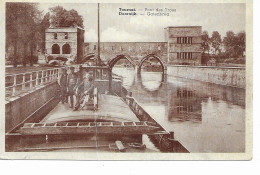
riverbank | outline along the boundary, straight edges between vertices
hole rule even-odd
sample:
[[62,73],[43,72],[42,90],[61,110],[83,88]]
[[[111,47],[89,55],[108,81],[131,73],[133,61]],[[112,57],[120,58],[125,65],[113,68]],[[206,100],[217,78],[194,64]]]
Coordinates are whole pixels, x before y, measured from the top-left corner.
[[197,80],[205,82],[217,84],[221,85],[234,87],[241,88],[245,89],[246,85],[246,72],[245,67],[226,67],[206,66],[187,66],[177,65],[173,65],[171,66],[167,66],[167,74],[170,76],[180,77],[183,78]]

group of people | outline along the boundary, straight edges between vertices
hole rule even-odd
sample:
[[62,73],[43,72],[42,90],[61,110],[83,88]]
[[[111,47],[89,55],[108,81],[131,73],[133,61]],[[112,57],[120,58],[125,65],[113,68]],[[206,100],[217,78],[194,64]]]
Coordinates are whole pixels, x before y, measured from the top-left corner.
[[61,95],[62,99],[61,98],[62,103],[67,102],[69,102],[70,108],[73,108],[74,111],[84,108],[84,107],[89,100],[89,99],[93,98],[94,88],[93,80],[93,76],[87,71],[83,71],[82,67],[80,66],[78,72],[75,72],[75,67],[70,67],[70,71],[68,74],[66,69],[62,69],[62,72],[58,82],[59,82],[60,87],[61,91]]

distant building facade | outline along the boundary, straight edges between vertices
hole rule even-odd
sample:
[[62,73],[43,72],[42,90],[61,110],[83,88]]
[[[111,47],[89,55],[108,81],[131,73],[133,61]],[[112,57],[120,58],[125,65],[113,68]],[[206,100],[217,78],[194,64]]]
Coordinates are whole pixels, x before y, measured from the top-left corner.
[[165,28],[165,37],[167,42],[168,52],[168,64],[181,65],[200,65],[201,63],[202,50],[201,49],[202,40],[201,36],[202,28],[201,26],[181,26],[177,27],[169,27]]
[[59,57],[63,57],[67,58],[69,61],[73,61],[78,64],[83,56],[84,50],[83,52],[84,42],[84,30],[78,27],[72,27],[70,28],[49,28],[45,30],[45,57],[47,58],[51,56],[55,59],[55,58]]
[[[200,65],[202,53],[201,46],[202,41],[201,34],[202,26],[183,26],[181,27],[169,27],[165,28],[165,36],[166,42],[100,42],[100,54],[101,60],[105,63],[114,58],[118,55],[125,55],[129,57],[137,62],[149,54],[153,54],[159,57],[163,62],[167,64],[180,65]],[[98,47],[97,42],[90,42],[84,43],[84,30],[80,28],[50,28],[46,29],[45,36],[46,37],[45,48],[46,48],[45,53],[46,59],[50,56],[55,58],[60,57],[64,57],[76,63],[80,63],[81,59],[89,55],[93,54],[97,55]]]
[[[176,65],[200,65],[202,53],[201,46],[202,41],[201,36],[202,26],[184,26],[182,27],[169,27],[165,28],[165,38],[166,42],[100,42],[100,55],[101,59],[105,62],[112,59],[117,55],[125,55],[130,57],[134,60],[139,61],[145,56],[150,54],[154,54],[162,59],[164,63]],[[84,44],[84,55],[93,54],[97,54],[98,47],[96,42],[89,42]]]

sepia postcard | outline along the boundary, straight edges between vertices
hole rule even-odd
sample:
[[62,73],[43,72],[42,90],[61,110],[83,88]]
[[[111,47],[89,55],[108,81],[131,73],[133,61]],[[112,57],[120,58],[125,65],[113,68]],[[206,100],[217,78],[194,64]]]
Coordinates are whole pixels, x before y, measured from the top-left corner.
[[3,28],[1,46],[1,86],[0,159],[47,159],[70,160],[251,160],[253,156],[252,151],[252,41],[252,0],[209,0],[203,1],[193,0],[139,1],[61,1],[55,0],[48,2],[36,1],[1,1],[1,28]]

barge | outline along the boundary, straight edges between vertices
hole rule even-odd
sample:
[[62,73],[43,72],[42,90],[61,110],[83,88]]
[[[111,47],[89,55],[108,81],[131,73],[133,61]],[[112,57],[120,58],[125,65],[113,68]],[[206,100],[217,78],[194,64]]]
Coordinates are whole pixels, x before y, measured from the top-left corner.
[[[174,137],[174,132],[169,132],[158,123],[152,116],[147,113],[127,89],[123,87],[121,81],[112,78],[111,68],[105,67],[86,66],[82,65],[83,74],[86,71],[91,71],[93,75],[95,88],[94,93],[94,98],[89,101],[86,108],[78,111],[73,111],[68,104],[62,104],[61,101],[59,86],[57,84],[57,80],[60,76],[59,72],[65,67],[57,68],[51,75],[53,81],[46,84],[40,84],[49,79],[44,73],[37,75],[34,81],[35,89],[29,93],[41,90],[44,86],[55,86],[54,91],[55,95],[42,105],[11,127],[7,126],[6,133],[6,151],[12,152],[39,151],[83,151],[87,152],[91,151],[120,152],[170,152],[175,153],[179,152],[186,153],[190,152],[178,141]],[[36,84],[41,85],[41,87],[37,87]]]

